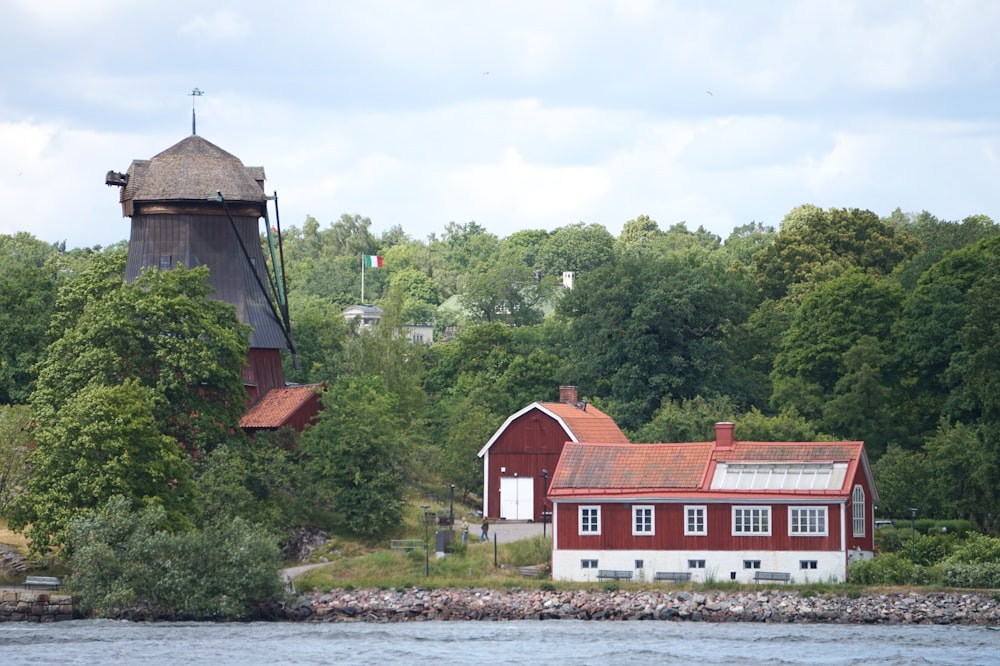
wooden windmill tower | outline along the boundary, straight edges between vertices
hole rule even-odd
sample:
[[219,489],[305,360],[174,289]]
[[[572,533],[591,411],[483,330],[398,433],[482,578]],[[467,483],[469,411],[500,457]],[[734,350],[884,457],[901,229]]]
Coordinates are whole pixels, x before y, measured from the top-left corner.
[[[125,280],[132,282],[144,267],[167,271],[180,265],[190,268],[207,264],[215,297],[235,305],[239,320],[253,327],[248,358],[242,374],[252,404],[259,401],[270,391],[286,388],[281,361],[281,349],[294,349],[290,335],[279,253],[281,243],[273,237],[267,218],[268,197],[264,191],[264,168],[246,166],[236,157],[194,133],[148,160],[134,160],[126,173],[108,172],[106,184],[119,186],[122,215],[132,219]],[[263,217],[272,250],[272,265],[280,268],[270,272],[261,247],[259,224]]]

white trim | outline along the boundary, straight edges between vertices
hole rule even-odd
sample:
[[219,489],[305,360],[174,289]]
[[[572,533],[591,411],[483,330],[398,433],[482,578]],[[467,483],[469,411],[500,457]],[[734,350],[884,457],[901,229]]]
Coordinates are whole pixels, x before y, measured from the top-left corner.
[[[580,505],[578,508],[578,534],[581,536],[596,536],[600,535],[602,526],[601,523],[601,505]],[[592,510],[596,512],[596,530],[583,530],[584,524],[583,516],[585,510]]]
[[[756,536],[772,536],[773,521],[771,513],[773,508],[768,505],[733,505],[731,512],[731,535],[735,537]],[[755,509],[766,513],[767,523],[767,527],[766,531],[748,531],[744,532],[735,530],[737,525],[736,518],[737,511],[755,511]]]
[[484,458],[484,479],[483,486],[484,484],[483,499],[483,516],[484,518],[490,515],[489,510],[489,499],[490,495],[489,490],[489,453],[487,452]]
[[534,409],[537,409],[553,419],[562,427],[567,436],[567,441],[579,442],[578,439],[564,421],[557,415],[548,409],[540,402],[535,402],[523,408],[506,419],[506,420],[477,454],[478,457],[483,457],[487,453],[489,449],[508,427],[512,422]]
[[[697,505],[685,504],[683,508],[684,532],[682,533],[686,536],[705,536],[708,534],[707,515],[707,505]],[[703,529],[699,531],[697,530],[689,530],[689,519],[688,510],[700,510],[701,514]]]
[[[632,536],[651,536],[655,535],[655,509],[653,505],[632,505]],[[638,510],[649,510],[650,516],[649,531],[637,531],[636,524],[636,515]]]
[[[788,527],[788,535],[791,537],[824,537],[829,535],[829,514],[827,506],[802,506],[792,505],[787,507]],[[793,519],[793,512],[797,511],[816,512],[817,517],[821,515],[823,520],[822,530],[812,531],[794,531],[795,523]]]

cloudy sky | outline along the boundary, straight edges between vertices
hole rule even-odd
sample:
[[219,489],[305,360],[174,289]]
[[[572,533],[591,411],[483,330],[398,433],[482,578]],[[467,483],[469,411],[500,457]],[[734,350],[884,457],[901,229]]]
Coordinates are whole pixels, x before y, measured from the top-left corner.
[[948,221],[983,213],[1000,222],[1000,38],[1000,3],[990,0],[675,1],[671,0],[286,0],[183,0],[127,2],[104,0],[0,0],[2,67],[0,85],[0,233],[30,232],[40,239],[76,247],[109,244],[129,237],[114,188],[103,185],[107,170],[125,171],[133,159],[148,159],[191,133],[192,89],[205,91],[196,101],[198,134],[268,174],[267,191],[278,191],[282,226],[299,225],[311,214],[325,227],[345,213],[370,217],[376,234],[398,224],[414,239],[441,234],[448,223],[475,221],[500,237],[521,229],[553,229],[580,221],[600,224],[616,235],[624,222],[645,213],[665,228],[681,221],[726,237],[736,226],[755,221],[776,225],[797,204],[867,208],[881,215],[926,210]]

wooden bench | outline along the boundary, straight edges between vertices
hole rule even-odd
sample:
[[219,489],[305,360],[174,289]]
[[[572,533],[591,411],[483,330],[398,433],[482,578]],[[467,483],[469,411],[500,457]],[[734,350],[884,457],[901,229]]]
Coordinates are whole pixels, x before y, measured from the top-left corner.
[[787,572],[775,572],[756,570],[754,576],[754,581],[757,582],[766,581],[789,582],[791,575]]
[[691,577],[691,572],[686,571],[682,572],[661,571],[654,574],[654,582],[664,582],[668,581],[673,582],[683,582],[690,581]]
[[37,576],[28,576],[25,581],[25,587],[29,589],[57,589],[61,587],[61,581],[59,577]]
[[633,576],[633,572],[630,570],[598,570],[598,580],[631,580]]

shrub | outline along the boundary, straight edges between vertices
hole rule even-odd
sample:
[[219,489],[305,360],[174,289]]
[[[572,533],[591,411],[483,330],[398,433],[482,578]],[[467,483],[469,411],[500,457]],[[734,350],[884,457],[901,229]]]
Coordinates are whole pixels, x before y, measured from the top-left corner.
[[283,588],[279,572],[281,561],[277,542],[258,526],[238,518],[219,522],[206,529],[172,533],[158,529],[164,513],[161,507],[150,506],[134,512],[127,499],[111,498],[102,511],[73,521],[70,526],[71,568],[73,572],[69,585],[81,596],[81,610],[105,617],[120,616],[131,608],[140,605],[155,614],[172,615],[190,619],[240,619],[248,616],[256,602],[280,598]]
[[950,564],[942,566],[942,583],[946,586],[968,588],[988,588],[995,589],[1000,588],[1000,562],[989,562],[987,563],[963,564]]
[[874,559],[856,561],[849,566],[849,579],[851,583],[865,585],[896,585],[914,583],[923,583],[927,576],[924,568],[895,553],[878,554]]

